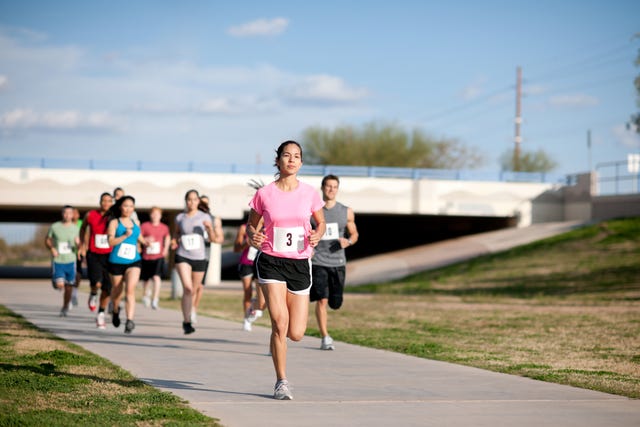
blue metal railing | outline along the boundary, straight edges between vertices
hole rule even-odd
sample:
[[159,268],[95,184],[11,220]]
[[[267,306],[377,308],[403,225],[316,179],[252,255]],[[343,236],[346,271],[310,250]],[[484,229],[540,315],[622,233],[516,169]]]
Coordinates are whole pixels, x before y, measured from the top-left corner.
[[633,194],[640,192],[640,173],[628,171],[628,160],[623,161],[605,162],[596,165],[596,170],[598,178],[598,195],[610,195]]
[[[131,160],[86,159],[37,158],[33,157],[2,157],[0,161],[0,168],[27,168],[113,170],[169,172],[189,172],[272,175],[276,171],[272,165],[261,164],[212,163],[196,161],[153,161]],[[533,172],[485,171],[411,168],[366,166],[312,165],[305,165],[301,169],[300,174],[310,176],[323,176],[329,174],[334,174],[341,177],[364,177],[387,178],[422,179],[480,181],[526,182],[558,183],[567,184],[569,179],[566,175]]]

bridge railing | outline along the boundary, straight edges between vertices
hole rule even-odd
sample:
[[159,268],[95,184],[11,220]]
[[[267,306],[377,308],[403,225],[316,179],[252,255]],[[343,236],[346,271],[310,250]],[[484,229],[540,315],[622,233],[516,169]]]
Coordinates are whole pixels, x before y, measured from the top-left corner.
[[596,169],[598,180],[598,195],[611,195],[634,194],[640,192],[640,172],[630,167],[628,159],[623,161],[607,162],[597,164]]
[[[2,157],[0,161],[0,168],[31,168],[64,169],[112,170],[168,172],[190,172],[273,175],[276,169],[270,164],[255,164],[213,163],[194,161],[157,161],[135,160],[87,159],[42,158],[29,157]],[[311,176],[323,176],[329,174],[334,174],[341,177],[363,177],[448,180],[483,181],[553,183],[568,184],[570,179],[567,175],[534,172],[486,171],[389,167],[366,166],[310,165],[304,164],[299,174]]]

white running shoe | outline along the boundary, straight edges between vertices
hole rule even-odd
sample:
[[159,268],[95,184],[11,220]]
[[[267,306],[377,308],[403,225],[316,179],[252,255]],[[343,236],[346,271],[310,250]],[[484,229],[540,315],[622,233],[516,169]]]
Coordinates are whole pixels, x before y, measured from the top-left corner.
[[282,379],[277,381],[274,390],[274,399],[281,400],[293,400],[293,397],[289,387],[289,383],[286,379]]
[[251,321],[247,318],[245,318],[243,322],[243,330],[249,332],[253,329],[252,328]]
[[158,309],[159,305],[159,301],[158,299],[154,299],[151,304],[152,309],[154,309],[154,310]]
[[98,329],[106,329],[105,314],[104,312],[99,312],[97,317],[96,318],[96,325]]
[[142,301],[145,307],[149,308],[151,304],[151,300],[150,296],[146,295],[144,295],[142,299]]
[[256,311],[252,309],[248,309],[246,313],[245,314],[245,321],[252,323],[256,320],[257,320]]
[[328,335],[322,338],[321,347],[322,350],[335,350],[335,348],[333,344],[333,339]]
[[97,295],[90,295],[88,302],[88,306],[90,310],[90,311],[95,312],[97,309],[98,298]]
[[197,324],[197,314],[195,310],[193,309],[192,308],[191,315],[190,319],[192,324]]

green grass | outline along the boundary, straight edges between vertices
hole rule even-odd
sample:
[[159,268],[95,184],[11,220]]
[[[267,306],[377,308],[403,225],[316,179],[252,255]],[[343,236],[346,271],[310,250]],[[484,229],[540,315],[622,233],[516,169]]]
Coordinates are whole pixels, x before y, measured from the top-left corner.
[[36,425],[58,426],[81,425],[106,425],[209,426],[218,426],[216,420],[206,417],[188,406],[186,402],[172,394],[160,391],[143,383],[124,370],[74,344],[69,343],[35,327],[4,307],[0,306],[0,401],[0,426]]

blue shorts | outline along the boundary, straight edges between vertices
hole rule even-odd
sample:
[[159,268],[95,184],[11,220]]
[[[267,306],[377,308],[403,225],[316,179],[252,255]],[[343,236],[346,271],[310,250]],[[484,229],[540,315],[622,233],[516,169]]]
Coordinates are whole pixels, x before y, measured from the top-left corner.
[[70,286],[75,286],[76,270],[76,262],[66,263],[60,263],[52,262],[52,282],[54,289],[58,289],[57,288],[56,284],[62,281],[65,285]]

